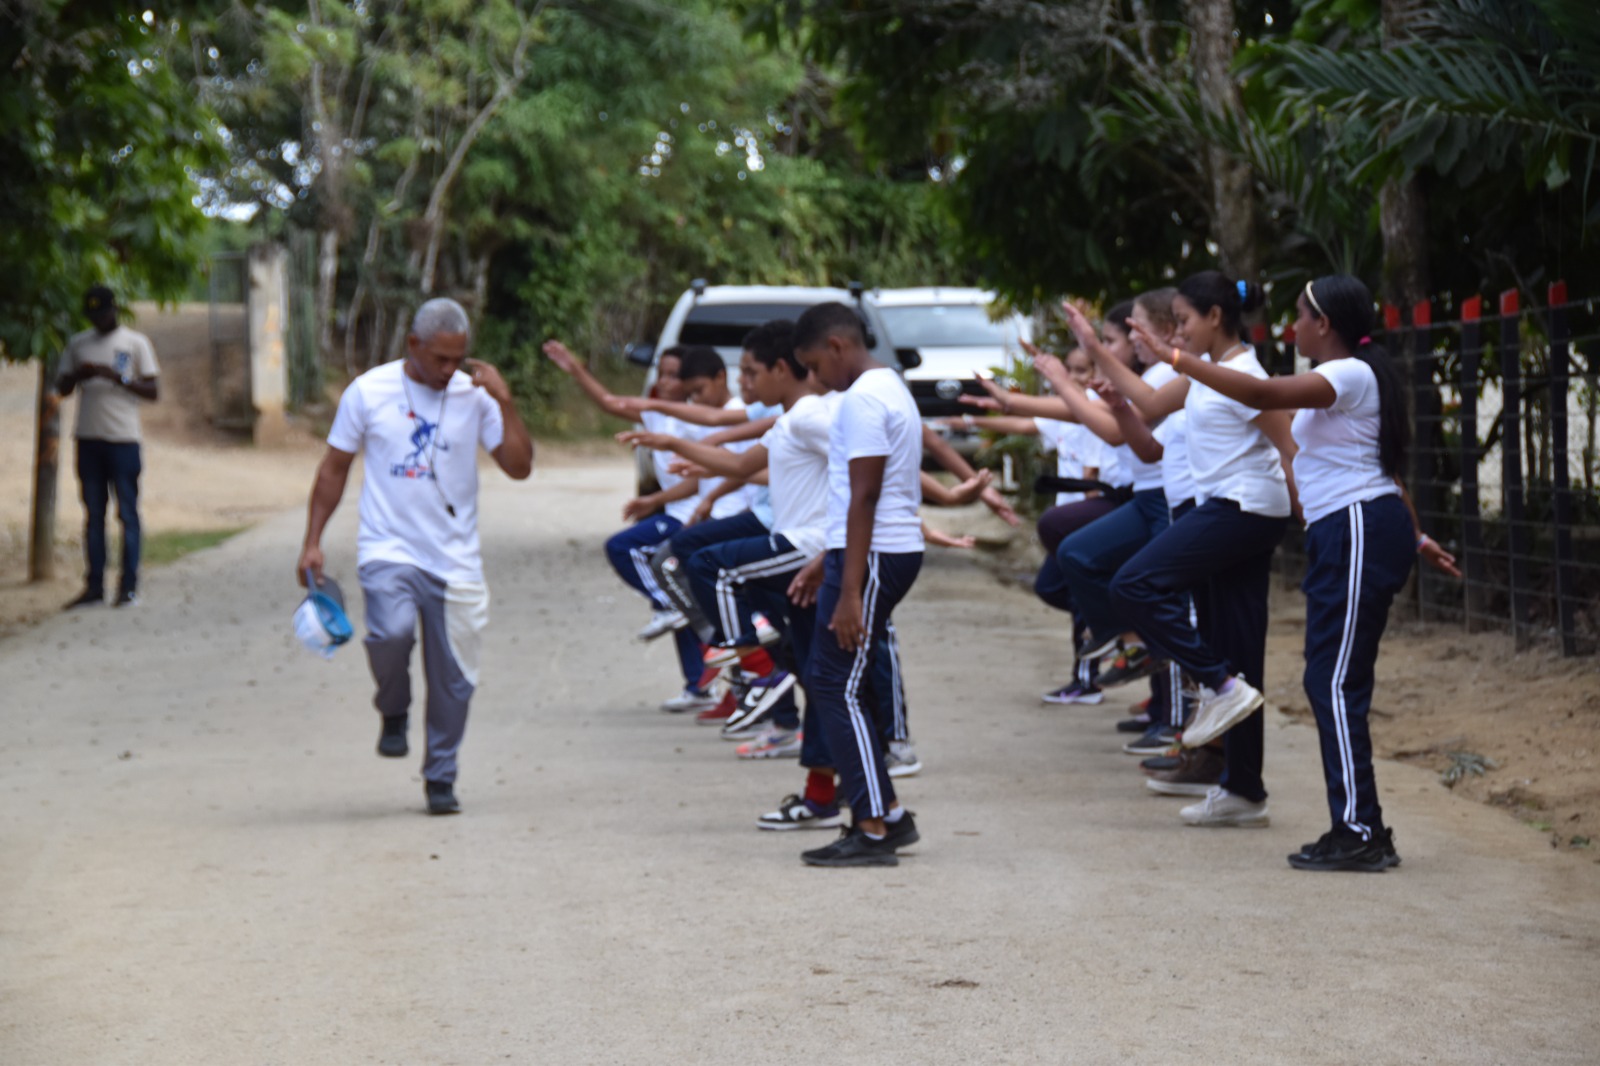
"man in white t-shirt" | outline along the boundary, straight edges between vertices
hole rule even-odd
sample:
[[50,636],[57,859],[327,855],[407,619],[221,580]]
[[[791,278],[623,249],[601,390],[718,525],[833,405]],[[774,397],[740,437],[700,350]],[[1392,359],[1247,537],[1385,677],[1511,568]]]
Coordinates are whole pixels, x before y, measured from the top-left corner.
[[854,825],[830,846],[802,853],[803,862],[822,866],[897,865],[896,850],[920,839],[912,816],[898,804],[884,759],[883,742],[872,720],[865,694],[877,650],[886,645],[891,612],[911,588],[921,567],[924,544],[920,518],[923,427],[914,401],[898,374],[874,361],[867,348],[863,323],[854,310],[842,303],[825,303],[806,310],[795,326],[795,354],[823,386],[842,392],[830,435],[827,518],[821,566],[809,565],[797,579],[801,601],[815,591],[817,616],[807,674],[807,693],[850,802]]
[[469,358],[469,318],[460,304],[446,298],[425,301],[415,314],[404,360],[385,364],[358,377],[344,392],[312,490],[305,541],[297,567],[299,581],[320,580],[323,567],[322,533],[341,499],[355,455],[365,458],[358,545],[358,576],[365,596],[368,658],[376,686],[375,706],[383,719],[378,754],[398,758],[408,754],[407,729],[411,696],[409,661],[421,620],[427,686],[425,788],[430,814],[450,814],[460,809],[453,789],[470,700],[478,683],[481,633],[487,622],[489,600],[479,548],[477,448],[482,447],[511,479],[526,479],[532,471],[533,445],[506,383],[494,366]]
[[110,496],[114,492],[123,534],[119,591],[114,604],[119,607],[135,605],[142,530],[137,507],[139,477],[142,471],[140,405],[157,400],[159,367],[148,337],[119,324],[114,296],[109,288],[96,285],[85,294],[84,311],[94,328],[72,336],[62,356],[56,386],[62,398],[79,391],[76,427],[76,466],[86,513],[85,537],[86,575],[85,590],[67,609],[103,604],[106,558],[105,521]]

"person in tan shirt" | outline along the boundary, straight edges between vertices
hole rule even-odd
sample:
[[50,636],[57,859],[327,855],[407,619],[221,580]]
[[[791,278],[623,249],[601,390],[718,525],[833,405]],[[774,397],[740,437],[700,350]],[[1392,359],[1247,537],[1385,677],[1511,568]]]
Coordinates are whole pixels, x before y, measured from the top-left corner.
[[84,542],[87,568],[85,590],[67,609],[101,605],[104,601],[104,574],[106,562],[105,519],[111,493],[115,493],[123,538],[121,571],[116,606],[136,605],[141,530],[137,507],[138,481],[142,468],[139,406],[157,400],[159,369],[152,344],[146,336],[119,324],[114,294],[105,286],[95,286],[85,294],[84,311],[93,328],[73,336],[62,355],[56,389],[64,397],[79,392],[76,428],[76,466],[87,517]]

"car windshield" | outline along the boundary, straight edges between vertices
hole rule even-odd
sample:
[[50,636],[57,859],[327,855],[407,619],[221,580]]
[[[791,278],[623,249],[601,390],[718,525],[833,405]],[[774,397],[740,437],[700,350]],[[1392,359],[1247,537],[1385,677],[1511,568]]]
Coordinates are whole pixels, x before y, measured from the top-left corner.
[[806,305],[744,303],[726,304],[698,304],[690,310],[680,332],[678,343],[686,345],[708,345],[720,348],[740,349],[747,334],[757,326],[774,319],[795,320],[806,309]]
[[879,306],[878,310],[896,346],[902,348],[972,347],[999,347],[1015,342],[1015,330],[1006,322],[991,322],[986,306],[969,305]]

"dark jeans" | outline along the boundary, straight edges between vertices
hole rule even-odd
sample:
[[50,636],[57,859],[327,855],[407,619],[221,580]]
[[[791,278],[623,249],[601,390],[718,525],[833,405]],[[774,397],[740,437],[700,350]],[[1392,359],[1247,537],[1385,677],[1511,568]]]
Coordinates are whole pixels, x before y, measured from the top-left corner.
[[[1123,565],[1111,584],[1112,605],[1159,654],[1174,661],[1195,680],[1214,689],[1235,673],[1259,689],[1263,686],[1271,557],[1286,529],[1288,520],[1244,512],[1232,501],[1212,499],[1190,511]],[[1264,714],[1258,710],[1224,735],[1226,765],[1221,783],[1225,788],[1255,803],[1267,796],[1261,778],[1264,741]],[[1193,589],[1206,589],[1209,630],[1203,637],[1196,629],[1185,593]]]
[[1061,542],[1056,554],[1057,562],[1071,591],[1075,617],[1098,639],[1109,639],[1126,628],[1125,620],[1117,617],[1110,604],[1109,585],[1121,566],[1169,526],[1169,513],[1163,490],[1156,488],[1138,492],[1120,507],[1074,532]]
[[77,441],[76,462],[82,497],[86,509],[85,546],[87,570],[86,589],[90,594],[103,595],[106,554],[105,523],[110,494],[115,492],[119,520],[123,534],[121,569],[119,589],[124,594],[136,591],[141,542],[141,527],[137,509],[138,481],[142,468],[140,445],[136,442],[115,442],[81,438]]
[[1045,549],[1046,556],[1036,578],[1035,591],[1041,601],[1059,610],[1072,611],[1072,600],[1066,579],[1057,561],[1057,550],[1066,537],[1117,509],[1118,504],[1101,496],[1051,508],[1040,516],[1036,527],[1039,538]]

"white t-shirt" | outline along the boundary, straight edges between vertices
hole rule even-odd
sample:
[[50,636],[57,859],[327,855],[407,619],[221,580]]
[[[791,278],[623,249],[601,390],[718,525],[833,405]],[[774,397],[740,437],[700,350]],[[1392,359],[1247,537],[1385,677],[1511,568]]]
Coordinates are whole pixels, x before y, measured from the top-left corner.
[[[1057,477],[1082,479],[1086,468],[1101,468],[1103,451],[1109,450],[1098,437],[1081,424],[1045,418],[1033,418],[1044,450],[1054,452],[1057,457]],[[1085,492],[1059,492],[1054,500],[1057,506],[1080,501],[1086,497]]]
[[1323,409],[1301,409],[1294,418],[1291,431],[1299,448],[1293,466],[1305,520],[1308,525],[1351,504],[1399,492],[1394,479],[1383,473],[1379,453],[1380,405],[1377,378],[1371,367],[1359,358],[1347,357],[1326,362],[1312,368],[1333,386],[1336,396],[1333,406]]
[[[1190,464],[1196,484],[1197,504],[1216,497],[1235,501],[1243,511],[1270,517],[1284,517],[1290,514],[1289,493],[1278,450],[1252,421],[1262,413],[1223,395],[1197,381],[1192,381],[1186,399]],[[1247,346],[1244,351],[1219,364],[1260,379],[1268,376],[1258,360],[1254,348]]]
[[505,424],[498,404],[459,370],[442,393],[405,377],[401,360],[376,367],[356,378],[343,393],[327,442],[334,449],[364,456],[365,476],[360,503],[358,562],[383,561],[413,565],[453,585],[483,582],[477,523],[477,448],[492,452],[502,444]]
[[[1144,491],[1163,487],[1165,480],[1161,462],[1149,463],[1139,458],[1130,445],[1124,444],[1115,448],[1118,459],[1135,491]],[[1142,380],[1153,389],[1158,389],[1178,376],[1176,372],[1170,365],[1158,362],[1145,369],[1141,376]]]
[[[686,424],[672,417],[656,411],[644,411],[640,416],[641,423],[648,432],[688,439],[698,439],[706,433],[693,434],[702,428]],[[679,483],[683,479],[667,470],[668,466],[678,458],[675,453],[664,451],[653,451],[651,455],[652,464],[658,485],[664,491]],[[695,496],[668,503],[664,509],[668,516],[685,523],[691,516],[698,501]]]
[[854,458],[886,456],[882,488],[876,508],[873,538],[870,551],[888,553],[921,552],[925,548],[918,511],[921,501],[922,422],[909,390],[894,371],[882,366],[863,373],[842,396],[830,435],[828,516],[826,546],[829,550],[846,548],[850,488],[849,463]]
[[[719,498],[713,504],[710,516],[712,520],[730,517],[751,509],[755,492],[760,486],[746,485]],[[685,426],[693,432],[685,435],[690,439],[698,441],[729,427]],[[701,479],[697,503],[726,479],[720,478]],[[748,440],[727,444],[725,449],[735,454],[745,452],[757,442]],[[740,397],[732,396],[724,406],[725,410],[745,410],[745,405]]]
[[[770,489],[768,485],[750,484],[746,489],[749,502],[749,509],[768,530],[774,529],[774,510],[771,502]],[[780,416],[783,412],[781,405],[768,405],[757,402],[746,406],[746,415],[749,422],[756,422],[771,417]]]
[[1163,474],[1163,488],[1170,509],[1195,498],[1197,489],[1190,461],[1188,439],[1188,416],[1186,410],[1180,409],[1167,416],[1153,431],[1154,438],[1162,444],[1164,450],[1161,467]]
[[[78,403],[74,436],[80,439],[138,443],[141,439],[140,405],[145,402],[119,383],[98,377],[87,379],[77,385]],[[120,376],[134,380],[159,377],[159,369],[152,344],[145,335],[120,325],[104,336],[95,330],[78,333],[69,340],[59,363],[59,373],[64,375],[90,364],[109,366]]]
[[827,396],[806,395],[793,405],[760,440],[768,452],[768,468],[773,510],[772,531],[785,537],[797,549],[814,556],[826,548],[830,434],[834,412],[840,393]]

